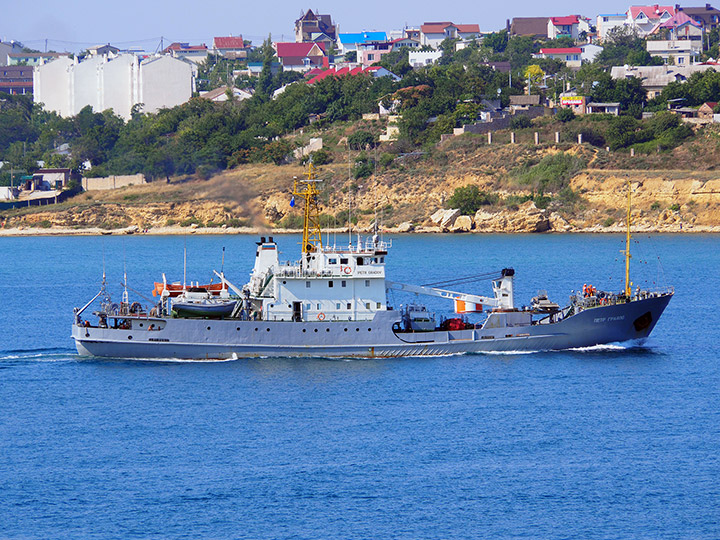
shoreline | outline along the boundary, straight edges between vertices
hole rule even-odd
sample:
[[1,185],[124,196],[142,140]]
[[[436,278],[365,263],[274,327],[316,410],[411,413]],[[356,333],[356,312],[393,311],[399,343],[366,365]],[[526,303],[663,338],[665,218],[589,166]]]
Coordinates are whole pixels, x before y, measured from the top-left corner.
[[[58,236],[152,236],[209,235],[266,235],[301,234],[303,229],[274,229],[254,227],[232,228],[196,228],[173,226],[153,228],[143,232],[136,228],[115,229],[111,230],[96,228],[75,229],[71,228],[16,228],[0,229],[0,237],[35,237]],[[445,230],[439,227],[418,227],[411,230],[383,229],[382,234],[445,234],[460,235],[535,234],[539,235],[550,234],[625,234],[625,228],[620,226],[604,227],[596,226],[571,230],[549,230],[541,232],[527,231],[484,231],[480,230],[460,231]],[[632,229],[634,234],[720,234],[720,226],[684,226],[673,225],[666,227],[640,227]],[[322,232],[339,233],[346,233],[348,229],[327,229]],[[371,231],[356,230],[353,233],[369,234]]]

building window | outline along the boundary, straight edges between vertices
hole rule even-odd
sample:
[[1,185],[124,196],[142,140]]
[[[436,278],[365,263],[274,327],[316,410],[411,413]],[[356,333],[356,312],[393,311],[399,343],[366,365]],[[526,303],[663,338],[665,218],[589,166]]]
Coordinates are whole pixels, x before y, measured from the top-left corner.
[[374,60],[374,55],[372,54],[368,54],[367,57],[368,61],[370,61]]
[[365,280],[365,287],[370,287],[370,280]]
[[682,64],[686,63],[683,61],[685,60],[684,57],[678,57],[677,60],[678,60],[678,64]]

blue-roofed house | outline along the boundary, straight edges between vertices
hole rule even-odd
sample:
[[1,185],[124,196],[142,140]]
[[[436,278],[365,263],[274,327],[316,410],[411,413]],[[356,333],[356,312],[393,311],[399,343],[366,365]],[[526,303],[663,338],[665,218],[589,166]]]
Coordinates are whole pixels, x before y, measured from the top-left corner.
[[369,32],[347,33],[339,33],[340,51],[343,55],[351,51],[357,51],[360,44],[371,42],[382,42],[387,41],[387,36],[385,32],[381,31],[373,31]]

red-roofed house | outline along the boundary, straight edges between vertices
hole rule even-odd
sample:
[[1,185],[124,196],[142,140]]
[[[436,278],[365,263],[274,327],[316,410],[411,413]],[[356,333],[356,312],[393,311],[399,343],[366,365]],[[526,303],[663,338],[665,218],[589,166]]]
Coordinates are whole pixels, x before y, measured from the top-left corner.
[[214,54],[219,54],[228,59],[243,59],[247,58],[248,47],[246,47],[242,36],[229,36],[227,37],[214,37],[212,46]]
[[430,46],[436,49],[444,39],[467,39],[480,36],[479,24],[454,24],[451,22],[429,22],[422,25],[420,29],[420,42],[422,46]]
[[377,78],[387,76],[391,77],[396,81],[400,80],[400,78],[385,68],[378,66],[371,66],[364,69],[359,67],[358,67],[351,70],[346,67],[336,71],[335,68],[327,69],[309,79],[306,83],[313,84],[326,78],[332,76],[336,77],[349,76],[353,76],[361,74],[365,74]]
[[280,42],[274,44],[277,56],[284,70],[305,71],[314,67],[323,66],[327,67],[328,59],[324,43],[306,43]]
[[540,49],[538,57],[552,59],[563,61],[569,67],[581,67],[581,61],[582,49],[578,47],[576,48],[546,48]]
[[164,54],[169,54],[174,57],[188,60],[197,63],[204,62],[208,55],[208,49],[205,44],[197,45],[190,45],[187,43],[174,42],[165,49],[163,51]]
[[666,22],[676,14],[676,8],[672,6],[649,5],[651,6],[631,6],[627,13],[629,26],[636,29],[639,35],[643,37],[649,34],[658,24]]
[[577,39],[580,31],[579,28],[580,18],[576,15],[570,15],[572,16],[554,17],[550,17],[548,20],[548,30],[547,35],[549,39],[556,39],[562,37],[569,37],[573,39]]

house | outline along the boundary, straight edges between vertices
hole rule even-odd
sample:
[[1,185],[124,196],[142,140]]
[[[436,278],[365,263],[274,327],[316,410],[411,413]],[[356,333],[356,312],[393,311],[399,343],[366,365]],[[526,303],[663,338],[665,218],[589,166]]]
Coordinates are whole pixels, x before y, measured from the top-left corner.
[[596,25],[598,40],[601,42],[606,39],[610,32],[616,28],[624,26],[628,24],[627,17],[627,13],[622,13],[618,14],[601,14],[596,17]]
[[713,122],[714,118],[714,111],[718,104],[717,102],[707,102],[699,107],[697,114],[698,118],[709,122]]
[[116,55],[120,52],[119,48],[112,46],[109,43],[104,45],[98,45],[91,47],[87,48],[89,55],[93,56],[112,55]]
[[393,43],[388,41],[379,41],[375,42],[373,41],[359,44],[357,61],[365,67],[369,66],[380,61],[383,56],[391,52],[393,48]]
[[15,65],[36,66],[63,56],[68,56],[68,54],[52,53],[39,53],[22,52],[18,53],[8,53],[7,58],[7,65],[11,66]]
[[9,41],[0,41],[0,66],[8,65],[8,54],[13,53],[18,53],[22,52],[23,46],[21,43],[13,40]]
[[326,51],[326,47],[325,43],[312,43],[314,42],[300,43],[287,42],[285,43],[273,43],[276,54],[284,70],[305,71],[313,67],[322,66],[328,67],[329,61]]
[[228,92],[229,89],[232,93],[234,101],[240,101],[251,98],[253,94],[245,90],[234,87],[231,89],[227,86],[223,86],[206,92],[200,92],[200,97],[215,102],[225,102],[229,101]]
[[595,58],[603,49],[603,47],[592,43],[581,45],[578,47],[582,50],[581,57],[581,61],[593,62]]
[[36,186],[42,186],[42,190],[58,190],[66,187],[70,180],[72,172],[70,168],[46,168],[38,169],[33,175],[33,181]]
[[371,42],[382,42],[387,41],[387,35],[385,32],[375,31],[370,32],[348,33],[340,33],[339,36],[341,54],[346,54],[352,51],[357,51],[360,44]]
[[316,14],[310,9],[295,20],[295,33],[296,43],[324,43],[327,47],[337,41],[337,29],[330,15],[326,14]]
[[696,59],[702,52],[702,41],[697,41],[685,39],[679,40],[647,40],[646,45],[647,51],[653,56],[658,56],[679,66],[694,64]]
[[351,69],[347,67],[339,69],[332,68],[326,69],[322,69],[316,68],[309,71],[307,76],[309,77],[307,84],[311,85],[329,77],[337,77],[363,75],[369,75],[375,78],[385,77],[386,76],[390,77],[395,81],[400,81],[399,77],[385,68],[380,66],[370,66],[366,68],[358,67]]
[[196,64],[204,62],[208,55],[208,49],[205,44],[197,45],[189,45],[189,43],[185,43],[175,42],[163,50],[163,54],[168,54],[175,58],[188,60]]
[[392,45],[392,50],[396,50],[404,48],[407,48],[411,50],[415,49],[419,49],[421,45],[419,39],[412,38],[406,37],[401,37],[391,41]]
[[631,28],[635,29],[639,36],[644,37],[651,33],[658,24],[665,22],[673,17],[677,9],[673,6],[666,6],[652,5],[650,6],[631,6],[627,12],[627,23]]
[[[236,77],[239,75],[258,76],[261,74],[263,67],[263,62],[249,62],[246,69],[233,72],[233,76]],[[270,66],[270,71],[273,76],[281,72],[282,70],[282,64],[279,62],[272,62]]]
[[694,64],[690,65],[636,66],[616,66],[611,68],[611,77],[614,79],[636,77],[642,81],[642,86],[647,92],[648,99],[652,99],[658,95],[670,82],[684,82],[694,73],[719,68],[714,64]]
[[574,40],[578,39],[580,21],[579,16],[575,15],[559,17],[549,17],[547,24],[547,35],[548,39],[556,39],[562,37],[568,37]]
[[559,60],[565,63],[568,67],[579,68],[582,62],[581,56],[583,51],[578,47],[573,48],[542,48],[536,56],[542,58]]
[[507,29],[510,36],[525,36],[535,38],[546,38],[548,29],[548,17],[517,17],[512,19],[512,22],[507,21]]
[[703,29],[707,32],[720,27],[720,11],[709,4],[705,4],[705,7],[684,7],[676,6],[676,9],[686,14],[702,25]]
[[480,35],[479,24],[455,24],[451,22],[427,22],[420,27],[420,42],[422,46],[428,46],[436,48],[446,39],[469,39]]
[[704,33],[703,25],[681,11],[678,11],[673,17],[664,22],[658,24],[651,34],[657,34],[663,31],[668,31],[670,40],[688,39],[701,41]]
[[511,111],[523,110],[527,110],[531,107],[536,107],[540,105],[540,95],[524,95],[513,95],[509,96],[509,104]]
[[229,36],[225,37],[213,37],[212,48],[214,54],[223,56],[225,58],[234,60],[237,59],[247,59],[248,47],[246,46],[242,36]]
[[586,96],[578,96],[574,92],[570,93],[564,93],[560,95],[560,108],[569,108],[576,114],[582,115],[586,113]]
[[588,103],[586,109],[587,114],[609,114],[617,116],[619,115],[620,103],[601,103]]
[[0,69],[0,92],[16,95],[32,94],[33,90],[33,67],[29,66],[2,66]]
[[422,67],[433,64],[442,57],[442,51],[428,51],[410,50],[408,59],[409,63],[413,68]]

